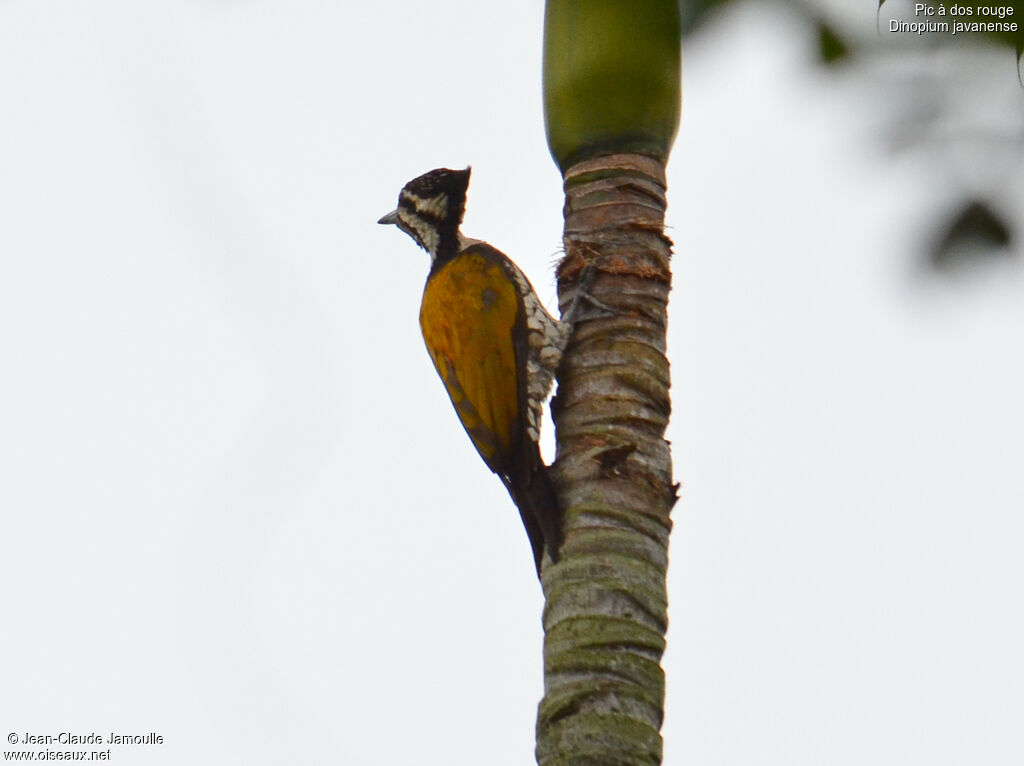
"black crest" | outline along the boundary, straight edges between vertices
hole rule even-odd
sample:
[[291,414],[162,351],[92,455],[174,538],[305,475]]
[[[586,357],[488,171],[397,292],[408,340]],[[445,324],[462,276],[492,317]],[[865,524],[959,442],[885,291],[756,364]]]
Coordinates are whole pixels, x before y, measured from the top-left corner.
[[456,170],[445,168],[439,168],[428,172],[407,183],[403,190],[414,194],[419,197],[427,199],[443,194],[447,195],[453,202],[462,201],[461,205],[455,206],[463,208],[470,177],[471,169],[468,167],[462,170]]

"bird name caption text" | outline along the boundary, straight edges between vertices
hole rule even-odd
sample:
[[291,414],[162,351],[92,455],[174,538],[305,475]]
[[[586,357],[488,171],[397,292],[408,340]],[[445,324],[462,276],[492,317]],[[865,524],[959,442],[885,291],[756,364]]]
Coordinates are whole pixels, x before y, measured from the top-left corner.
[[889,32],[915,33],[919,35],[926,33],[945,33],[953,35],[975,32],[1018,32],[1018,23],[1014,18],[1014,6],[942,4],[916,3],[914,7],[915,20],[911,21],[893,19],[889,21]]

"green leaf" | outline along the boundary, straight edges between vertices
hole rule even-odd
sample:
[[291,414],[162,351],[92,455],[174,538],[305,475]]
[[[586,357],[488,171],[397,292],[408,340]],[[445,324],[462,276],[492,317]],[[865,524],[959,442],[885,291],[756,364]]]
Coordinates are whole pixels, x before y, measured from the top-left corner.
[[833,28],[823,22],[818,22],[817,27],[819,47],[819,54],[824,64],[829,65],[835,65],[849,56],[849,49],[845,42],[840,38]]
[[1008,254],[1013,237],[1009,224],[983,200],[975,199],[966,202],[933,246],[929,255],[932,263],[937,268],[946,270],[958,267],[981,256],[988,256],[1000,253]]

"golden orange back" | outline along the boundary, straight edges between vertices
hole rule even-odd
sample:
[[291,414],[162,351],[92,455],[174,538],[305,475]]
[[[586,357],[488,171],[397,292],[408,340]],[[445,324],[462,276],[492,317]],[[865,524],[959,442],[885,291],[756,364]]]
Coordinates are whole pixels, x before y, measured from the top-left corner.
[[503,265],[504,255],[486,245],[476,245],[463,250],[433,272],[424,290],[420,314],[420,323],[427,348],[462,424],[482,457],[493,471],[501,472],[513,449],[512,440],[518,438],[522,413],[521,389],[525,363],[515,342],[515,325],[521,321],[521,300],[514,283]]

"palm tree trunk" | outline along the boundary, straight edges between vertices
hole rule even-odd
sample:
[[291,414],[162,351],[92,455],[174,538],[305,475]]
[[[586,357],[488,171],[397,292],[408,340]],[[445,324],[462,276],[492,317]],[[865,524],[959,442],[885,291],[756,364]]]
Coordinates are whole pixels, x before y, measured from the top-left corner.
[[671,507],[675,501],[669,446],[664,437],[669,415],[669,366],[665,356],[670,243],[663,231],[666,202],[664,161],[640,154],[614,154],[582,161],[565,170],[565,256],[558,268],[560,300],[564,308],[575,293],[575,282],[586,264],[598,271],[587,292],[615,312],[579,324],[561,369],[557,394],[552,406],[558,446],[554,474],[565,517],[565,537],[559,563],[544,568],[545,695],[538,709],[537,759],[540,766],[648,766],[661,763],[664,674],[660,665],[667,625],[666,569]]

